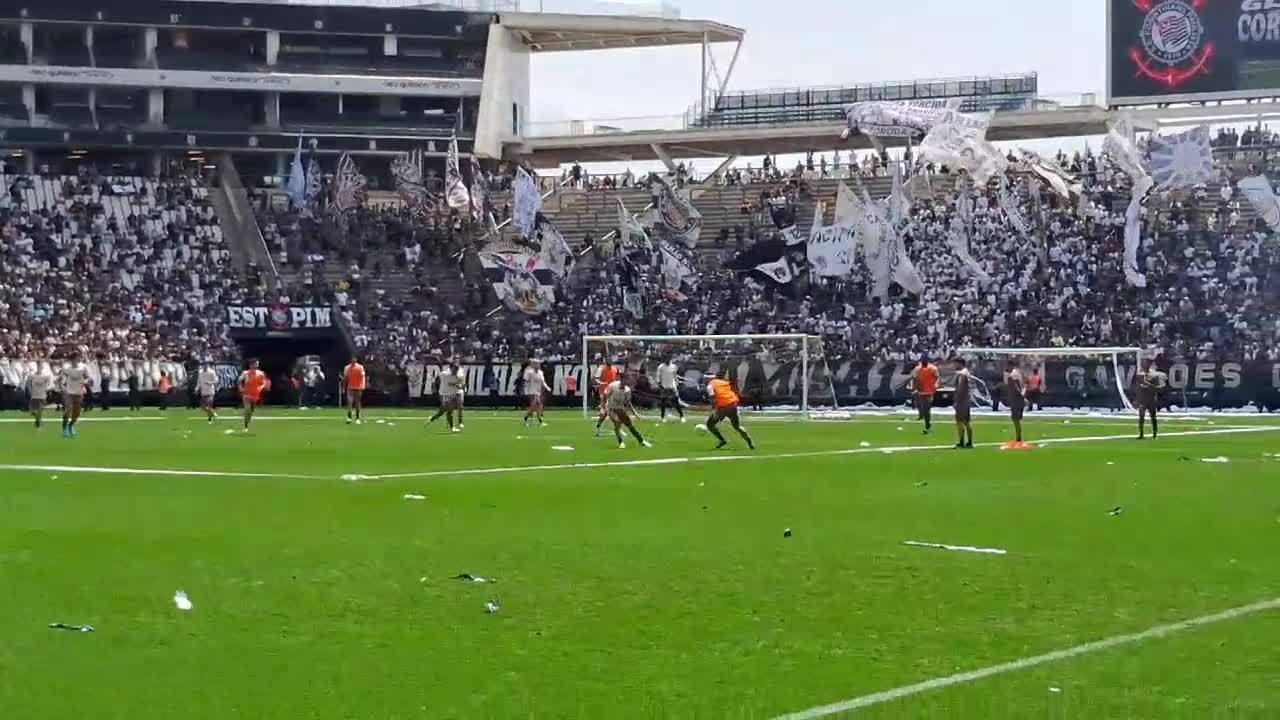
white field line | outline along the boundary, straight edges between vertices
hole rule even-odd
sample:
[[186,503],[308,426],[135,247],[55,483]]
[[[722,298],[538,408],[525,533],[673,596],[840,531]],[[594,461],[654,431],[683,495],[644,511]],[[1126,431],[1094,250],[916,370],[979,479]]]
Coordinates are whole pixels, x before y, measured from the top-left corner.
[[1122,646],[1160,638],[1191,629],[1231,620],[1280,608],[1280,597],[1226,610],[1218,613],[1153,627],[1139,632],[1114,636],[1065,649],[1016,660],[976,670],[951,675],[780,716],[775,720],[812,720],[849,712],[919,694],[953,686],[970,683],[994,676]]
[[[925,445],[918,446],[874,447],[851,449],[764,454],[658,458],[621,461],[609,461],[463,469],[388,474],[369,476],[371,480],[415,479],[436,477],[482,475],[555,470],[584,469],[672,464],[725,462],[805,458],[873,454],[878,453],[885,454],[945,450],[953,449],[953,445]],[[1272,426],[1171,432],[1162,434],[1162,438],[1168,437],[1239,434],[1278,431],[1280,427]],[[1035,442],[1039,445],[1095,442],[1132,439],[1132,434],[1045,439]],[[998,447],[1004,443],[978,443],[978,447]]]
[[[362,480],[386,480],[497,474],[554,470],[665,465],[674,464],[726,462],[871,454],[876,453],[889,454],[952,449],[951,445],[929,445],[800,452],[791,453],[659,458],[631,460],[464,469],[362,476]],[[326,480],[331,478],[324,476],[279,473],[254,473],[227,471],[184,470],[81,466],[22,464],[0,464],[0,471],[43,472],[169,476]],[[1164,433],[1165,437],[1239,434],[1278,431],[1280,427],[1246,427]],[[1116,435],[1057,438],[1037,441],[1039,445],[1116,440],[1131,438],[1130,434]],[[978,447],[998,447],[1002,443],[979,443]]]
[[292,474],[255,473],[222,471],[206,471],[105,467],[50,465],[6,464],[0,464],[0,471],[45,472],[142,475],[167,476],[216,477],[284,479],[330,479],[326,477]]

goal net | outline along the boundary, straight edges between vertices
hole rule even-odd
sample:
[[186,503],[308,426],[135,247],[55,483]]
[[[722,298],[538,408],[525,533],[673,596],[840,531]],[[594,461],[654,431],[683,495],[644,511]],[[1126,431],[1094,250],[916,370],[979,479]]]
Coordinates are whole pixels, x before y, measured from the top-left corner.
[[838,409],[836,394],[822,339],[816,335],[790,335],[622,336],[583,336],[582,358],[588,392],[583,393],[583,412],[590,413],[598,399],[598,382],[605,363],[613,365],[633,382],[633,401],[639,410],[657,408],[660,395],[658,365],[670,361],[675,363],[678,398],[684,407],[701,408],[709,404],[704,392],[708,381],[716,372],[724,372],[741,396],[743,410],[791,411],[805,417]]
[[1134,410],[1130,392],[1135,373],[1142,363],[1143,350],[1135,347],[1059,348],[960,348],[957,353],[971,362],[970,372],[981,382],[994,402],[1005,404],[1004,379],[1010,360],[1016,364],[1025,379],[1039,375],[1038,404],[1058,407]]

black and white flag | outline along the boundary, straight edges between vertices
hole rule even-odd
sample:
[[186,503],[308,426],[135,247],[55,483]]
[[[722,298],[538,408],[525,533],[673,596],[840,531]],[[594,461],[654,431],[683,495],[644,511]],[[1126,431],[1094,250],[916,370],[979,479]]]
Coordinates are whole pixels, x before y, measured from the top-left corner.
[[549,269],[559,277],[564,277],[572,269],[574,262],[573,254],[562,234],[553,222],[544,215],[538,214],[537,225],[533,239],[539,248],[539,256]]
[[538,255],[533,254],[528,248],[510,243],[495,242],[484,248],[479,255],[486,277],[490,282],[499,300],[510,309],[530,315],[539,315],[549,310],[555,302],[555,274]]
[[462,210],[471,208],[471,201],[470,194],[464,181],[460,170],[459,153],[456,135],[451,137],[446,160],[446,198],[450,207],[455,210]]
[[689,199],[676,191],[667,181],[657,174],[651,174],[651,182],[658,183],[660,191],[658,195],[655,230],[659,236],[690,248],[695,246],[703,225],[702,215],[692,204]]
[[530,237],[536,227],[536,218],[542,207],[542,199],[534,178],[520,166],[517,171],[513,186],[513,206],[512,223],[525,237]]

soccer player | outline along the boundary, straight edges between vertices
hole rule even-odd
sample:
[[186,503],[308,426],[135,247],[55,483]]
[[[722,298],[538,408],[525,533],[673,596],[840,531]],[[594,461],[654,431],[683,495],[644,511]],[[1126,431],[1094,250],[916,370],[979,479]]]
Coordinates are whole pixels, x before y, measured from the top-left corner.
[[345,394],[347,406],[347,424],[362,424],[361,414],[362,410],[362,398],[367,386],[367,379],[365,369],[356,357],[352,357],[350,362],[343,370],[341,388]]
[[939,372],[936,366],[929,362],[927,357],[922,356],[917,367],[913,372],[917,406],[920,417],[925,423],[923,434],[928,436],[932,427],[932,406],[938,383]]
[[207,422],[212,423],[217,417],[214,407],[215,399],[218,383],[218,375],[212,366],[206,361],[201,367],[197,374],[196,383],[196,389],[200,404],[207,417]]
[[681,423],[687,422],[678,395],[678,386],[679,370],[673,358],[667,358],[665,362],[658,365],[657,373],[660,396],[660,416],[662,422],[666,422],[666,414],[668,405],[672,406],[678,415]]
[[955,363],[955,379],[954,410],[958,436],[957,449],[973,449],[973,434],[971,422],[972,388],[972,378],[964,358],[956,358]]
[[67,438],[74,438],[76,434],[75,426],[80,416],[89,380],[88,367],[78,358],[62,368],[59,375],[59,382],[63,395],[63,414],[62,418],[63,436]]
[[242,398],[244,411],[243,426],[243,432],[247,433],[256,407],[262,403],[262,394],[270,389],[271,384],[265,373],[260,370],[258,360],[250,359],[248,368],[240,374],[238,385]]
[[546,424],[543,416],[544,410],[544,392],[550,392],[551,388],[547,384],[539,360],[531,360],[523,372],[523,390],[526,400],[527,411],[523,421],[527,428],[530,418],[537,418],[539,427]]
[[1027,379],[1026,386],[1027,404],[1029,410],[1034,411],[1037,409],[1043,410],[1043,399],[1044,383],[1042,375],[1041,367],[1037,365],[1033,369],[1031,374]]
[[744,439],[750,449],[755,450],[754,444],[748,433],[741,427],[738,410],[740,398],[730,382],[726,379],[724,371],[719,371],[707,385],[706,394],[713,401],[714,410],[704,426],[706,430],[718,439],[717,450],[725,447],[728,443],[716,425],[720,422],[727,419],[740,436]]
[[27,389],[29,401],[29,410],[34,420],[34,425],[37,431],[42,428],[42,417],[50,389],[53,380],[52,376],[41,372],[37,369],[30,374],[27,379]]
[[[444,415],[451,432],[460,432],[463,428],[463,403],[466,381],[466,376],[457,362],[452,362],[438,377],[439,387],[440,407],[438,411],[427,423],[429,425]],[[454,414],[455,410],[458,418],[457,425],[454,424]]]
[[1157,415],[1161,395],[1166,385],[1167,379],[1164,373],[1158,370],[1155,365],[1154,359],[1146,359],[1143,371],[1139,372],[1136,378],[1137,389],[1139,440],[1145,439],[1145,418],[1148,413],[1151,419],[1152,439],[1158,438],[1158,419]]
[[1024,445],[1022,423],[1026,405],[1026,392],[1024,380],[1016,361],[1009,359],[1005,376],[1005,401],[1010,410],[1012,423],[1015,431],[1014,447],[1020,447]]
[[602,402],[612,422],[619,449],[625,449],[625,443],[621,428],[625,426],[641,445],[647,448],[652,447],[651,443],[645,440],[634,425],[629,412],[632,387],[624,380],[614,380],[604,389]]
[[608,416],[608,412],[605,406],[604,398],[606,389],[615,381],[619,379],[618,371],[611,362],[607,361],[599,370],[599,376],[597,388],[597,393],[599,397],[599,416],[596,427],[596,436],[600,437],[602,424]]

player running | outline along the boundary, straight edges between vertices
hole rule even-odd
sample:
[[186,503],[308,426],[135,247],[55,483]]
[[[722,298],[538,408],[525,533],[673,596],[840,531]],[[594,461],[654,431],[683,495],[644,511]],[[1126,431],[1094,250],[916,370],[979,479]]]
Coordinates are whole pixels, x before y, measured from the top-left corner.
[[58,383],[63,393],[63,413],[62,418],[63,438],[76,438],[76,424],[81,414],[89,380],[88,368],[83,361],[77,358],[60,370]]
[[196,385],[200,406],[207,416],[207,422],[211,423],[218,418],[214,408],[219,378],[217,373],[207,361],[201,367],[197,374]]
[[1139,440],[1145,439],[1145,418],[1148,413],[1151,419],[1152,439],[1158,438],[1158,409],[1161,395],[1167,384],[1167,376],[1156,368],[1154,359],[1149,359],[1144,362],[1144,369],[1137,374],[1136,381],[1137,387]]
[[739,410],[740,398],[723,371],[718,371],[706,387],[707,397],[713,401],[714,411],[703,428],[718,439],[717,450],[725,447],[728,443],[716,425],[720,422],[727,419],[740,436],[744,439],[750,449],[754,450],[755,446],[750,436],[740,425]]
[[669,357],[657,367],[657,373],[660,396],[660,418],[662,422],[666,422],[666,414],[668,406],[672,407],[679,416],[679,421],[683,424],[686,420],[679,398],[678,389],[679,371],[674,359]]
[[602,425],[608,415],[608,412],[604,401],[605,391],[611,384],[619,379],[618,371],[614,365],[610,362],[606,361],[604,365],[600,367],[598,376],[597,393],[599,397],[599,416],[596,426],[596,437],[600,437]]
[[648,448],[652,447],[651,443],[645,440],[634,425],[629,411],[631,404],[630,400],[632,389],[624,380],[616,380],[604,389],[602,403],[613,424],[619,450],[626,447],[622,431],[624,425],[642,446]]
[[345,396],[347,407],[346,424],[362,424],[361,414],[363,394],[367,387],[367,377],[365,369],[356,357],[352,357],[350,362],[344,369],[342,375],[341,389]]
[[28,397],[28,409],[34,420],[35,430],[40,430],[42,426],[42,418],[44,409],[53,380],[53,376],[43,373],[38,368],[27,377],[26,386]]
[[530,360],[528,366],[524,369],[522,379],[527,411],[523,421],[526,428],[531,418],[537,418],[539,428],[545,425],[544,414],[544,392],[550,393],[551,389],[547,383],[539,360]]
[[1015,440],[1009,445],[1014,448],[1026,448],[1023,438],[1022,422],[1026,405],[1026,391],[1024,379],[1016,361],[1010,360],[1007,365],[1004,383],[1005,387],[1006,403],[1010,409],[1011,419],[1015,432]]
[[923,434],[928,435],[932,428],[932,407],[938,384],[939,372],[936,366],[929,362],[927,357],[921,356],[918,365],[913,372],[913,376],[916,399],[919,416],[924,422]]
[[956,358],[955,366],[954,412],[958,435],[958,442],[954,448],[958,449],[973,449],[973,434],[971,420],[972,390],[972,377],[963,358]]
[[[466,381],[466,375],[457,362],[453,362],[438,376],[440,404],[439,410],[426,424],[430,425],[444,415],[451,432],[460,432],[463,428],[463,404]],[[457,412],[457,425],[454,424],[454,412]]]
[[239,378],[238,385],[242,398],[244,411],[242,432],[247,433],[256,408],[262,404],[263,393],[270,390],[271,384],[265,373],[260,370],[258,360],[252,359],[249,363],[249,368],[242,372]]

